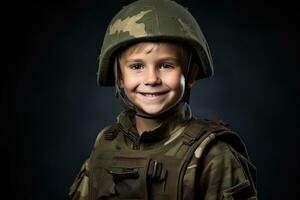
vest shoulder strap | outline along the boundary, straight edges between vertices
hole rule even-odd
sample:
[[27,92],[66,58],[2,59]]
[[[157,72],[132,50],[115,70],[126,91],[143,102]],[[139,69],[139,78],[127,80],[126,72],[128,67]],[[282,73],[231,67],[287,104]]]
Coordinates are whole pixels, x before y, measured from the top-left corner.
[[228,124],[225,122],[221,120],[210,121],[201,119],[194,119],[184,132],[183,137],[183,144],[191,146],[195,143],[197,143],[196,146],[198,146],[206,139],[207,141],[207,138],[212,138],[209,140],[215,140],[213,139],[217,138],[227,143],[237,150],[237,151],[241,153],[246,157],[248,157],[248,154],[245,145],[239,135],[228,128]]
[[228,125],[220,121],[210,121],[203,119],[193,119],[190,123],[190,124],[185,131],[184,136],[183,135],[185,144],[190,145],[191,145],[198,139],[203,135],[208,132],[218,132],[226,130],[230,130],[227,127]]
[[[198,151],[199,160],[203,158],[203,153],[213,141],[217,140],[221,140],[228,144],[233,148],[235,153],[242,155],[245,160],[242,164],[245,163],[244,167],[247,174],[252,184],[256,186],[256,170],[254,166],[250,162],[246,147],[239,135],[228,128],[228,124],[221,120],[211,121],[200,119],[193,119],[191,123],[186,129],[183,134],[183,144],[189,146],[189,150],[187,152],[184,157],[184,161],[181,167],[179,178],[180,182],[182,182],[186,170],[189,163],[193,157],[196,150]],[[182,196],[182,189],[178,187],[179,196]]]
[[119,126],[118,128],[118,124],[114,124],[112,125],[106,129],[105,130],[103,134],[104,135],[104,139],[107,140],[111,140],[115,139],[118,134],[120,131]]
[[97,136],[95,141],[94,146],[92,153],[96,151],[101,151],[107,149],[108,146],[111,142],[113,140],[117,137],[119,132],[118,126],[117,124],[113,124],[108,126],[107,126],[100,131]]

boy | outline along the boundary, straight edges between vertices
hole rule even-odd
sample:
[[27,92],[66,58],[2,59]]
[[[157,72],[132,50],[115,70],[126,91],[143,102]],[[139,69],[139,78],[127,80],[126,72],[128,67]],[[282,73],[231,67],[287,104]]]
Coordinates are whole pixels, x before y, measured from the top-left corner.
[[97,80],[100,85],[115,85],[116,91],[116,96],[125,109],[119,116],[116,123],[103,129],[97,137],[91,156],[84,164],[70,190],[70,198],[83,200],[88,199],[151,199],[155,200],[196,199],[214,200],[221,199],[256,199],[256,171],[254,166],[250,163],[245,146],[237,134],[233,133],[222,121],[213,122],[194,118],[188,105],[190,90],[197,79],[208,77],[213,74],[212,62],[207,43],[196,21],[187,10],[173,1],[167,0],[139,0],[123,8],[110,23],[105,36],[101,52]]

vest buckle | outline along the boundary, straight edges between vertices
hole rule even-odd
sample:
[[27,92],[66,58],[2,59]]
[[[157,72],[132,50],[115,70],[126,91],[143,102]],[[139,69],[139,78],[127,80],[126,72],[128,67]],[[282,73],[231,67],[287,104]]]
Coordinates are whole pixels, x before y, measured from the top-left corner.
[[167,170],[163,167],[163,163],[159,162],[156,160],[150,160],[149,165],[147,172],[148,177],[152,179],[153,180],[157,181],[161,181],[165,179],[167,174]]

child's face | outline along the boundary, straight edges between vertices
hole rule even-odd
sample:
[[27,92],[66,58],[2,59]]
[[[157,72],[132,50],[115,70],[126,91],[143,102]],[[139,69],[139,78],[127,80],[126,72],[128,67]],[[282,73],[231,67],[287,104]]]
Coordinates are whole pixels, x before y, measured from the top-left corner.
[[138,113],[144,113],[152,115],[157,115],[167,110],[172,107],[180,101],[184,93],[185,83],[185,79],[182,71],[182,67],[179,63],[178,56],[179,51],[177,46],[175,44],[167,43],[152,43],[149,42],[141,44],[143,48],[129,48],[120,56],[120,70],[121,72],[119,80],[119,87],[124,88],[125,93],[128,98],[137,108]]

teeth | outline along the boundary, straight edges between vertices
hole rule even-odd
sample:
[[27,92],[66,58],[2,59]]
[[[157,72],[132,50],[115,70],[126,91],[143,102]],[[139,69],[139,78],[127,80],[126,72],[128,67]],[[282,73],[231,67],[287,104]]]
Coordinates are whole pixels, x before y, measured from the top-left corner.
[[141,94],[145,96],[150,97],[160,96],[166,93],[164,92],[152,93],[148,93],[138,92]]
[[153,94],[147,93],[143,93],[143,95],[148,96],[152,96],[150,97],[154,96],[158,96],[160,94]]

